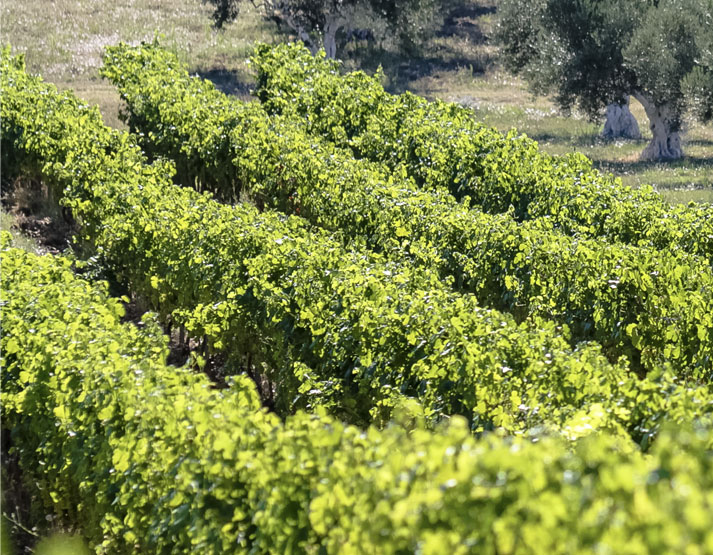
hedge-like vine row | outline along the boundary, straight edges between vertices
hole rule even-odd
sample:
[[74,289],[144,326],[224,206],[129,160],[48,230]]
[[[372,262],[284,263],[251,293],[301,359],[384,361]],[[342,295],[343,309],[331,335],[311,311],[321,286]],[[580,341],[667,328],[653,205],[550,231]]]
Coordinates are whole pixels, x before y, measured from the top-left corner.
[[367,246],[397,259],[412,258],[454,279],[457,289],[473,292],[482,304],[523,316],[535,315],[567,324],[575,341],[593,339],[601,343],[611,359],[626,354],[638,372],[672,360],[681,375],[709,379],[713,366],[713,274],[708,263],[688,254],[620,244],[605,244],[595,239],[576,239],[550,229],[548,218],[519,223],[506,215],[489,215],[460,204],[448,194],[418,190],[408,178],[398,182],[379,165],[352,158],[339,149],[307,134],[304,125],[286,117],[268,117],[259,107],[230,100],[207,82],[190,76],[174,55],[153,44],[134,47],[123,45],[107,49],[103,73],[117,84],[128,106],[128,124],[140,134],[142,146],[153,155],[171,157],[181,169],[184,182],[200,181],[225,199],[236,198],[240,190],[247,190],[268,206],[298,214],[323,227],[344,232],[345,238],[361,238]]
[[399,421],[381,430],[349,427],[327,416],[298,414],[283,422],[260,408],[255,388],[247,378],[237,377],[227,389],[214,389],[203,375],[166,365],[167,345],[154,319],[145,319],[143,326],[119,323],[124,310],[119,301],[109,298],[105,286],[91,284],[73,275],[70,261],[3,248],[2,422],[29,488],[65,523],[78,528],[97,553],[437,553],[584,553],[598,551],[665,553],[713,553],[713,460],[710,455],[713,438],[710,428],[674,428],[662,433],[647,456],[620,439],[598,433],[571,444],[555,437],[474,437],[458,417],[435,431],[423,430],[417,406],[404,405]]
[[256,94],[270,112],[297,114],[305,120],[311,132],[324,136],[340,145],[350,147],[357,156],[385,163],[398,172],[405,171],[425,188],[447,188],[458,197],[469,196],[473,203],[492,213],[506,212],[512,204],[515,217],[521,221],[548,215],[565,232],[635,244],[645,244],[669,251],[682,250],[702,256],[713,263],[713,204],[699,204],[672,207],[649,187],[638,189],[622,186],[619,180],[594,170],[590,161],[583,156],[552,157],[540,151],[535,141],[514,132],[504,135],[475,121],[471,111],[451,103],[430,102],[409,93],[395,96],[385,92],[378,79],[359,72],[341,76],[338,62],[312,55],[302,45],[259,46],[252,61],[259,75]]
[[82,226],[83,239],[139,294],[152,302],[164,320],[186,326],[193,336],[205,336],[212,347],[227,352],[236,371],[244,354],[251,354],[253,364],[268,371],[278,390],[281,411],[323,404],[352,422],[366,422],[407,395],[421,398],[430,417],[459,413],[470,418],[475,430],[493,425],[520,431],[542,422],[572,431],[582,417],[604,427],[625,428],[637,439],[647,438],[665,413],[677,420],[687,420],[711,407],[706,389],[678,385],[668,372],[658,371],[641,383],[628,373],[625,364],[609,365],[597,345],[584,345],[572,350],[555,324],[540,322],[516,325],[511,316],[479,308],[473,296],[453,294],[433,275],[356,251],[347,251],[323,232],[309,230],[299,218],[287,218],[244,205],[226,206],[192,190],[171,185],[170,165],[149,165],[127,134],[105,128],[96,109],[84,108],[77,99],[25,74],[16,60],[3,59],[2,136],[15,138],[4,150],[28,172],[38,174],[60,190]]
[[[104,128],[96,111],[83,109],[76,100],[17,72],[8,72],[10,88],[5,86],[2,119],[3,135],[18,137],[6,152],[63,191],[88,240],[134,291],[149,299],[164,319],[186,326],[193,336],[207,336],[213,348],[230,352],[235,358],[249,352],[252,364],[273,370],[283,413],[295,406],[340,402],[338,408],[354,421],[364,421],[371,409],[403,392],[429,398],[434,412],[461,410],[470,416],[477,406],[486,426],[492,418],[499,425],[556,412],[534,410],[556,386],[540,384],[533,378],[555,363],[548,376],[607,384],[618,382],[603,376],[611,372],[618,376],[624,368],[610,366],[595,347],[587,347],[577,354],[579,372],[571,369],[572,351],[551,324],[540,331],[517,326],[511,317],[477,307],[474,297],[460,297],[439,286],[435,277],[353,251],[346,251],[324,233],[312,232],[297,218],[288,219],[244,205],[227,207],[193,191],[172,186],[166,167],[145,165],[142,153],[121,134]],[[314,372],[300,372],[293,362],[305,362]],[[495,400],[496,391],[507,392],[502,399]]]

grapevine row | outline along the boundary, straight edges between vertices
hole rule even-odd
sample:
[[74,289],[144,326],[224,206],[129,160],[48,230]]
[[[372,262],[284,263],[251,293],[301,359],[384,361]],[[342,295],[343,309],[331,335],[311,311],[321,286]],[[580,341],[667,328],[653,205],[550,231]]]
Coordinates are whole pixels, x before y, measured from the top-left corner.
[[456,413],[467,416],[476,430],[496,426],[519,431],[542,422],[565,431],[579,418],[593,419],[598,426],[627,429],[637,440],[650,436],[662,415],[685,421],[711,407],[708,390],[677,384],[668,371],[658,371],[639,383],[623,364],[609,365],[597,345],[582,345],[573,351],[553,323],[517,325],[510,316],[478,307],[473,296],[453,294],[432,274],[343,247],[324,232],[309,230],[302,220],[259,211],[247,205],[226,206],[192,190],[173,186],[168,163],[148,165],[129,135],[105,127],[97,110],[85,107],[75,98],[26,75],[17,59],[3,58],[2,136],[13,138],[2,150],[27,171],[63,191],[64,200],[82,226],[82,237],[133,291],[150,301],[164,320],[185,326],[194,337],[205,336],[211,347],[229,354],[228,364],[235,372],[241,369],[241,357],[249,352],[253,365],[267,369],[277,388],[281,412],[322,404],[351,421],[361,423],[383,415],[405,395],[421,398],[430,417]]
[[395,171],[405,172],[426,189],[446,188],[459,198],[466,196],[488,213],[506,212],[512,204],[516,219],[526,220],[548,215],[562,231],[590,237],[601,237],[611,241],[650,245],[668,251],[683,250],[703,257],[713,264],[713,206],[709,203],[672,207],[649,187],[638,189],[623,186],[619,180],[594,170],[590,160],[578,154],[554,158],[540,151],[535,141],[510,131],[506,136],[474,120],[471,110],[450,103],[430,102],[409,93],[395,96],[385,92],[378,79],[359,72],[341,76],[338,62],[311,55],[304,46],[286,44],[273,47],[265,45],[258,48],[252,61],[258,73],[257,95],[269,112],[295,114],[305,120],[311,132],[325,137],[341,146],[348,147],[358,156],[385,163]]
[[404,406],[398,421],[383,430],[360,430],[323,415],[297,414],[284,422],[261,409],[253,383],[238,376],[227,389],[215,389],[202,374],[166,365],[167,346],[154,319],[145,319],[142,327],[120,323],[123,310],[119,301],[108,297],[106,288],[75,277],[68,260],[3,248],[2,423],[27,483],[44,507],[60,517],[59,524],[78,528],[96,553],[425,553],[580,553],[618,550],[625,544],[630,551],[658,553],[713,553],[713,471],[710,450],[713,440],[710,428],[664,430],[647,456],[606,433],[570,444],[555,437],[503,438],[493,434],[476,440],[458,417],[434,432],[423,429],[417,406]]
[[268,116],[257,106],[230,99],[203,80],[191,78],[175,57],[154,44],[140,47],[118,46],[107,50],[103,73],[117,84],[128,106],[128,124],[140,134],[142,147],[152,155],[170,157],[179,166],[184,184],[197,180],[227,200],[246,190],[262,204],[299,215],[325,228],[339,231],[396,260],[410,259],[437,270],[444,277],[453,279],[457,289],[474,293],[482,304],[523,317],[535,315],[567,325],[575,341],[592,339],[602,344],[611,359],[626,354],[636,371],[652,369],[666,361],[674,362],[681,376],[709,379],[713,365],[713,277],[708,263],[690,255],[622,244],[603,244],[595,239],[576,239],[550,229],[546,218],[520,223],[505,215],[488,215],[458,203],[449,194],[417,190],[409,179],[397,180],[379,165],[352,158],[337,148],[307,134],[303,125],[292,118]]

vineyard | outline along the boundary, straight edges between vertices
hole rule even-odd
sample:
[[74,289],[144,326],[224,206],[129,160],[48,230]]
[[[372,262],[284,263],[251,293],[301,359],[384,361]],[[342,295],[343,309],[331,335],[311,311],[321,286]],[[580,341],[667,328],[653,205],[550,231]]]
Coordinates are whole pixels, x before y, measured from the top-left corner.
[[[2,443],[15,461],[37,514],[51,514],[64,528],[77,530],[96,553],[713,553],[713,204],[670,205],[650,188],[633,189],[595,169],[584,155],[550,156],[516,131],[504,135],[478,122],[469,109],[408,94],[388,94],[376,76],[343,72],[338,64],[296,45],[258,46],[251,61],[257,73],[256,103],[237,100],[190,73],[177,57],[156,42],[106,48],[101,74],[120,91],[128,132],[108,128],[96,108],[26,72],[23,57],[2,52],[2,173],[5,183],[40,182],[58,199],[74,233],[71,253],[40,256],[15,248],[8,234],[2,236]],[[182,365],[168,364],[170,349],[182,352]]]

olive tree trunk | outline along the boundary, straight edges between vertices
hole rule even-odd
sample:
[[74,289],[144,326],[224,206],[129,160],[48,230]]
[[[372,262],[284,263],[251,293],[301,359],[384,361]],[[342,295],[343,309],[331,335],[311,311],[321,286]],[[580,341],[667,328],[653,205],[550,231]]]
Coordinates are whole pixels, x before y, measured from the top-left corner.
[[641,138],[640,130],[636,120],[629,108],[629,95],[623,96],[621,102],[616,102],[607,106],[606,113],[606,121],[601,136],[606,139],[615,139],[619,138],[636,139]]
[[648,117],[653,137],[640,156],[640,160],[670,160],[682,158],[683,154],[679,133],[680,129],[680,115],[672,104],[657,105],[649,96],[637,91],[634,95],[644,108]]
[[290,15],[288,11],[283,12],[285,13],[281,13],[279,17],[296,33],[298,37],[308,48],[314,56],[319,50],[319,46],[315,44],[307,31],[298,21]]
[[[337,45],[336,36],[338,31],[346,25],[347,19],[340,14],[337,13],[326,15],[325,25],[322,31],[322,47],[324,48],[327,58],[335,59],[337,52]],[[297,18],[292,17],[288,12],[284,12],[281,17],[290,28],[298,35],[299,39],[303,41],[313,55],[319,51],[320,47],[319,43],[310,35],[305,27],[301,25]]]
[[327,16],[323,33],[323,44],[327,58],[335,59],[337,54],[336,35],[340,28],[344,26],[346,22],[342,16],[338,14]]

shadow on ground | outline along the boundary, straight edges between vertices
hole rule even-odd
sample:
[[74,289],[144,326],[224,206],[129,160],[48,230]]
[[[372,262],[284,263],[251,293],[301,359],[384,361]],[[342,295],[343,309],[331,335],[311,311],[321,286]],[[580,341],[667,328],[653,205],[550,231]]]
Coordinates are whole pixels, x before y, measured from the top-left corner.
[[[349,68],[358,68],[372,74],[381,66],[389,81],[387,91],[397,94],[406,91],[412,81],[444,72],[460,70],[466,68],[475,75],[484,73],[487,68],[495,62],[495,57],[488,55],[483,55],[477,47],[487,44],[490,39],[484,32],[478,21],[480,17],[494,13],[497,8],[472,5],[452,7],[444,19],[444,23],[434,35],[440,39],[453,39],[440,42],[437,47],[428,45],[412,52],[400,52],[381,46],[373,41],[354,41],[343,46],[341,52]],[[461,48],[465,44],[469,44],[469,49]]]
[[247,99],[251,98],[250,93],[254,85],[254,80],[245,75],[241,75],[239,71],[233,71],[218,67],[212,68],[199,68],[191,72],[193,74],[210,81],[214,84],[217,89],[226,94],[236,96],[243,99]]
[[683,168],[694,171],[699,169],[706,170],[713,170],[713,156],[686,156],[680,160],[670,161],[643,161],[639,160],[627,161],[594,161],[595,166],[604,171],[620,174],[635,173],[640,174],[645,172],[665,169],[672,170]]
[[[523,132],[526,132],[528,137],[538,142],[553,145],[566,145],[578,148],[601,146],[605,146],[613,143],[602,138],[598,133],[582,135],[560,133],[556,134],[545,131],[535,132],[528,130],[523,127]],[[648,141],[644,140],[631,140],[622,140],[628,144],[639,146],[643,150]]]
[[441,29],[435,35],[439,37],[456,37],[468,40],[474,44],[485,44],[489,38],[482,31],[481,27],[477,21],[481,16],[493,14],[496,12],[495,6],[462,5],[453,8],[444,19],[444,23]]

